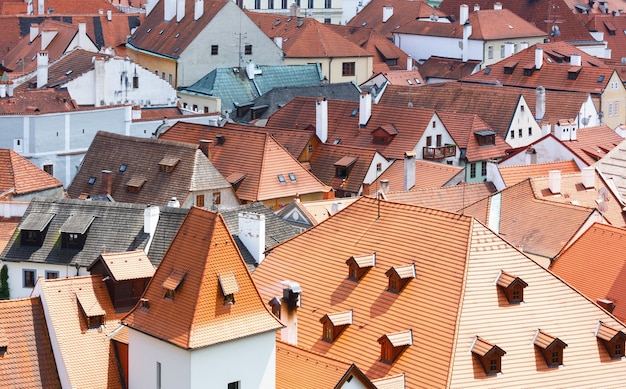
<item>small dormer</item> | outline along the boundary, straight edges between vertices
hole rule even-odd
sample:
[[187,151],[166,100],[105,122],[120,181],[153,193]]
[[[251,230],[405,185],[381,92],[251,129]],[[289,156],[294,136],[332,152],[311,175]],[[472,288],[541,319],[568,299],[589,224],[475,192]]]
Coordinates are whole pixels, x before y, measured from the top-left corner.
[[389,124],[380,126],[375,129],[371,132],[372,138],[372,143],[380,145],[385,145],[389,144],[398,133],[398,131],[394,124]]
[[514,69],[515,69],[518,64],[519,63],[515,61],[511,61],[504,64],[504,74],[513,74]]
[[62,248],[71,249],[82,249],[84,246],[89,228],[95,219],[95,215],[72,214],[64,223],[61,227],[60,231],[62,236]]
[[282,302],[280,298],[278,297],[274,297],[267,303],[270,305],[272,313],[279,319],[281,318],[281,308]]
[[127,185],[127,191],[133,193],[139,193],[141,190],[146,181],[146,179],[142,177],[133,177],[127,182],[126,187]]
[[42,246],[48,229],[49,224],[55,215],[51,213],[36,213],[34,212],[27,215],[27,216],[21,223],[19,227],[20,231],[20,241],[22,245],[31,246]]
[[568,345],[558,338],[548,334],[540,330],[537,330],[533,343],[537,349],[541,352],[544,359],[548,367],[553,368],[563,365],[563,351]]
[[496,283],[502,291],[506,297],[507,301],[511,304],[518,304],[524,302],[524,288],[529,285],[520,278],[505,272],[501,271],[496,281]]
[[234,294],[240,291],[236,278],[234,273],[230,273],[218,275],[218,280],[220,285],[224,300],[224,305],[231,305],[235,303],[235,298]]
[[180,161],[180,159],[175,157],[163,157],[159,163],[159,168],[161,171],[168,172],[172,172],[176,166]]
[[221,135],[217,134],[219,135],[214,136],[216,137],[216,144],[217,146],[221,146],[225,143],[226,139],[225,136]]
[[499,347],[488,342],[478,336],[476,336],[472,345],[471,351],[478,359],[483,369],[487,375],[495,375],[501,372],[501,357],[507,353]]
[[596,336],[601,342],[612,359],[621,359],[625,357],[625,348],[626,334],[622,331],[606,324],[600,321],[596,332]]
[[323,326],[322,340],[332,343],[350,324],[353,324],[353,311],[349,309],[349,311],[333,313],[324,315],[320,320]]
[[416,272],[414,263],[404,266],[398,266],[390,268],[385,274],[388,278],[388,286],[387,291],[394,293],[399,293],[410,281],[412,279],[416,278]]
[[345,156],[341,158],[341,159],[334,163],[335,169],[335,176],[338,178],[346,178],[349,176],[351,168],[357,160],[359,156]]
[[568,80],[576,80],[582,68],[581,66],[573,66],[568,69]]
[[615,308],[615,305],[613,301],[608,299],[596,299],[596,303],[604,309],[610,313],[612,313]]
[[523,67],[523,72],[524,76],[532,76],[534,72],[536,69],[535,63],[533,62]]
[[473,132],[478,143],[479,147],[487,146],[491,146],[495,145],[495,138],[496,134],[495,131],[489,130],[483,130],[479,131]]
[[105,324],[105,311],[101,306],[95,295],[92,293],[83,292],[85,293],[77,293],[76,297],[78,301],[78,304],[85,319],[87,324],[87,328],[91,329],[100,327]]
[[381,355],[380,360],[385,363],[392,364],[402,353],[406,349],[413,344],[412,334],[412,330],[386,334],[377,340],[381,346]]
[[169,300],[174,300],[176,292],[179,287],[183,281],[187,273],[180,271],[176,270],[172,270],[168,276],[165,280],[162,285],[166,289],[164,297]]
[[374,251],[373,253],[361,256],[352,256],[345,262],[348,266],[349,271],[348,275],[348,279],[357,282],[362,279],[362,278],[370,269],[376,265],[376,254]]

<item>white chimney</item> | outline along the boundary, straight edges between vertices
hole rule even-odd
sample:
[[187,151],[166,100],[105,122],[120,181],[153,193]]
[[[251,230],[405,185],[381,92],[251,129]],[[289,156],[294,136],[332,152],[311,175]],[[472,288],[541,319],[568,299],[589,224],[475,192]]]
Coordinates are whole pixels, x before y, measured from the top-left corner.
[[590,189],[594,188],[595,184],[595,168],[592,166],[586,166],[588,167],[584,167],[581,171],[582,179],[582,185],[583,185],[585,189]]
[[462,53],[462,60],[464,63],[468,61],[469,57],[469,37],[471,36],[472,32],[472,25],[468,21],[462,25],[463,27]]
[[549,190],[550,190],[552,194],[560,194],[561,184],[561,171],[559,170],[551,170],[547,173],[549,173]]
[[7,97],[13,97],[14,93],[14,82],[12,81],[8,81],[7,92]]
[[574,124],[572,123],[571,122],[570,133],[570,140],[573,141],[577,140],[577,130]]
[[41,32],[41,50],[45,50],[57,34],[57,30],[53,28],[43,28]]
[[507,58],[514,54],[514,46],[515,46],[513,42],[506,42],[505,45],[505,58]]
[[537,47],[535,51],[535,67],[537,70],[541,69],[543,62],[543,50],[541,47]]
[[536,88],[536,98],[535,117],[536,121],[540,121],[544,118],[545,114],[545,102],[546,104],[545,88],[542,86],[540,86]]
[[175,17],[176,13],[176,0],[161,0],[164,1],[164,20],[166,21],[170,21]]
[[198,20],[201,16],[202,17],[204,9],[204,0],[195,0],[194,7],[194,20]]
[[48,52],[46,51],[40,51],[37,55],[37,89],[41,88],[47,84],[48,80],[48,63],[49,65]]
[[527,42],[521,42],[520,45],[520,50],[524,50],[528,48],[529,47],[529,43]]
[[238,237],[250,253],[255,260],[257,264],[260,264],[264,258],[265,244],[265,215],[254,213],[244,213],[238,213]]
[[106,78],[105,63],[105,59],[102,57],[93,57],[95,79],[96,81],[93,88],[95,106],[102,106],[108,104],[105,100],[105,93],[106,87],[105,82]]
[[502,3],[498,2],[494,3],[494,8],[492,9],[497,10],[502,10],[503,6],[502,8]]
[[156,230],[159,218],[160,211],[158,206],[148,205],[144,210],[144,233],[148,234],[151,236],[153,236]]
[[278,47],[278,48],[282,49],[283,43],[283,38],[279,36],[280,37],[274,37],[274,42]]
[[142,108],[138,105],[136,105],[132,107],[132,120],[137,120],[141,119],[142,114],[141,109]]
[[407,58],[407,65],[406,70],[409,71],[413,70],[413,60],[411,55],[408,55]]
[[174,196],[168,201],[167,206],[167,207],[174,208],[180,208],[180,203],[178,199]]
[[394,16],[393,15],[394,10],[393,6],[383,6],[383,18],[382,22],[384,23],[388,21],[390,17]]
[[459,21],[459,25],[464,25],[468,20],[469,13],[469,9],[468,5],[464,4],[463,3],[460,7]]
[[5,98],[7,94],[7,83],[2,81],[0,81],[0,99],[3,98]]
[[259,75],[262,74],[262,70],[258,68],[252,60],[250,60],[246,65],[246,72],[249,79],[252,80],[254,79],[255,75]]
[[326,143],[328,139],[328,103],[326,97],[318,97],[316,103],[316,134],[322,143]]
[[43,0],[38,0],[37,3],[37,14],[39,15],[43,15],[46,13],[45,10],[45,1]]
[[30,40],[31,44],[36,38],[39,34],[39,25],[35,23],[32,23],[30,26],[29,42]]
[[78,24],[78,47],[84,48],[88,48],[87,39],[88,39],[86,31],[86,22],[81,20]]
[[407,191],[415,186],[416,172],[416,153],[413,151],[408,151],[404,153],[404,190]]
[[579,54],[571,54],[570,59],[570,64],[573,66],[581,66],[582,64],[582,56]]
[[473,8],[473,10],[474,12],[479,11],[480,11],[480,6],[479,4],[475,4]]
[[176,5],[176,21],[179,22],[184,18],[185,14],[185,0],[177,0]]
[[109,8],[109,10],[107,10],[107,21],[110,21],[108,22],[112,21],[112,12]]
[[371,94],[367,91],[363,90],[360,96],[359,119],[359,127],[365,127],[371,116],[371,112],[372,102]]

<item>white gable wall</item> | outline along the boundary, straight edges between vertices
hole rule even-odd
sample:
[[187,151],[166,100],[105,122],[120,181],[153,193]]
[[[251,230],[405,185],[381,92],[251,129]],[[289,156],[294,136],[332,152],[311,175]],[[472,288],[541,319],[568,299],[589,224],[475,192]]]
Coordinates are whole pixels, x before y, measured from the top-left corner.
[[[530,109],[523,96],[520,95],[519,101],[510,123],[506,136],[505,141],[514,148],[526,146],[536,141],[542,137],[541,128],[535,119],[534,114]],[[529,135],[529,127],[531,134]]]
[[455,140],[451,136],[438,116],[435,114],[430,120],[426,129],[413,150],[416,154],[417,159],[426,160],[447,164],[449,160],[453,166],[459,166],[460,147],[457,145],[455,156],[446,158],[441,160],[431,160],[423,158],[423,148],[426,147],[426,138],[431,135],[432,139],[431,147],[437,147],[436,139],[438,134],[442,136],[441,147],[447,144],[456,144]]
[[[580,169],[588,165],[579,158],[554,137],[549,136],[532,145],[536,153],[536,164],[573,160]],[[500,163],[500,166],[512,166],[528,164],[527,157],[525,152],[521,152],[507,159]]]
[[[447,58],[452,58],[461,59],[463,53],[461,48],[462,44],[462,39],[456,38],[428,36],[409,34],[394,33],[394,44],[418,61],[423,61],[432,56],[439,56]],[[468,60],[483,60],[483,41],[468,40]]]

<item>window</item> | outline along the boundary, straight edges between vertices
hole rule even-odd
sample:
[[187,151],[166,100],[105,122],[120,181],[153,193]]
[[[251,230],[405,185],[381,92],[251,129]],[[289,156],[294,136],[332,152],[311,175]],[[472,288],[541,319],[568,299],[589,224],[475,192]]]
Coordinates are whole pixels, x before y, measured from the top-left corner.
[[625,348],[626,334],[622,331],[616,328],[614,328],[600,321],[596,332],[596,336],[601,342],[612,359],[617,360],[621,360],[625,355]]
[[261,1],[259,0],[255,0],[254,3],[254,8],[257,9],[261,9]]
[[268,9],[274,9],[274,0],[268,0]]
[[166,73],[164,72],[162,72],[162,75],[161,77],[164,81],[165,79]]
[[198,110],[198,106],[197,104],[193,104],[192,108],[194,112],[197,112]]
[[45,279],[58,279],[59,277],[59,272],[57,271],[45,271]]
[[161,389],[162,388],[161,373],[161,364],[160,362],[156,362],[156,387],[157,389]]
[[432,127],[433,129],[436,128],[436,121],[433,121],[432,123]]
[[346,62],[342,63],[342,76],[354,76],[355,74],[355,62]]
[[488,46],[488,55],[487,53],[488,59],[493,59],[493,46]]
[[489,376],[496,375],[501,372],[501,357],[507,353],[496,345],[494,345],[477,336],[476,335],[471,351],[474,356],[478,359],[485,372],[485,374]]
[[240,389],[240,381],[238,381],[234,382],[228,383],[227,389]]
[[127,164],[121,164],[119,168],[119,172],[122,173],[124,173],[125,172],[127,168]]
[[324,333],[323,340],[330,342],[334,341],[333,340],[332,333],[332,328],[330,325],[326,324],[324,327]]
[[209,113],[209,107],[205,106],[204,107],[204,113]]
[[528,135],[529,137],[532,136],[532,127],[529,127],[528,130]]
[[14,146],[13,148],[15,152],[23,152],[23,141],[21,138],[18,138],[14,139]]
[[441,147],[442,145],[442,135],[438,134],[440,135],[436,135],[436,147]]
[[331,9],[332,7],[332,0],[325,0],[325,9]]
[[476,163],[471,163],[470,166],[470,178],[475,178],[476,176]]
[[218,45],[212,45],[211,48],[211,55],[218,55]]
[[78,249],[83,247],[84,242],[84,238],[82,234],[76,233],[62,233],[62,247],[65,248],[74,248]]
[[310,9],[314,8],[314,0],[308,0],[308,8]]
[[614,114],[615,116],[619,116],[619,104],[620,103],[616,102],[614,104]]
[[481,176],[483,176],[483,177],[487,175],[487,163],[486,161],[482,161],[481,164]]
[[382,165],[381,163],[377,163],[376,166],[376,171],[378,172],[382,171]]
[[159,70],[155,70],[154,72],[157,77],[158,77],[159,72],[157,71]]
[[609,103],[608,109],[609,107],[608,116],[611,117],[613,116],[613,104],[611,103]]
[[53,172],[54,172],[53,168],[53,164],[45,164],[44,163],[43,168],[44,171],[52,176],[54,176]]
[[510,134],[511,134],[511,138],[510,136],[511,139],[515,139],[515,132],[513,129]]
[[215,205],[220,205],[221,203],[221,193],[219,192],[213,192],[212,197],[212,204]]
[[199,195],[196,195],[196,204],[194,204],[198,207],[204,207],[205,205],[205,198],[203,194]]
[[505,45],[501,45],[500,48],[500,58],[504,58],[505,56]]
[[168,81],[170,85],[172,85],[173,77],[173,75],[171,74],[169,74]]
[[135,89],[139,88],[139,77],[137,76],[133,76],[133,88]]
[[432,136],[427,136],[426,139],[426,145],[427,147],[431,147],[432,145]]
[[289,173],[288,175],[291,182],[297,182],[296,179],[295,173]]
[[314,145],[310,144],[308,146],[308,152],[311,153],[313,152],[313,146]]
[[248,44],[249,45],[245,45],[245,55],[252,55],[252,45]]
[[281,0],[281,7],[282,9],[286,9],[288,8],[288,4],[287,0]]
[[286,182],[285,178],[283,174],[278,174],[277,177],[279,181],[280,184],[285,184]]
[[23,272],[23,287],[31,288],[35,286],[36,276],[36,270],[32,269],[24,269]]
[[412,279],[416,278],[415,268],[415,264],[411,264],[409,265],[392,267],[384,273],[388,278],[388,286],[387,290],[392,293],[396,293],[399,294],[409,283]]
[[521,304],[524,300],[524,288],[528,286],[528,284],[520,278],[510,274],[502,271],[498,277],[497,284],[500,289],[504,294],[509,304]]
[[331,18],[324,18],[324,23],[327,24],[331,24]]
[[347,168],[345,167],[340,167],[336,166],[336,177],[339,178],[346,178],[347,176]]
[[567,345],[567,344],[558,338],[550,335],[540,330],[538,330],[535,337],[534,344],[541,352],[548,367],[553,368],[563,365],[563,352]]

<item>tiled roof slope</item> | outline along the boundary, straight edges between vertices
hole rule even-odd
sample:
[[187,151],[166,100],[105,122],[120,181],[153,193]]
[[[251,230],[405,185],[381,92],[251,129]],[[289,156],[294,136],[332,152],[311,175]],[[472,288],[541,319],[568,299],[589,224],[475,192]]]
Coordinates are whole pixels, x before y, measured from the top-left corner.
[[[416,86],[420,85],[424,83],[424,79],[421,74],[419,70],[399,70],[395,71],[382,72],[384,78],[388,81],[390,85],[405,85]],[[374,72],[376,73],[376,69]]]
[[602,126],[583,128],[577,130],[576,140],[568,141],[563,141],[564,145],[574,152],[575,154],[589,165],[592,165],[622,142],[623,138],[608,126],[602,124]]
[[2,249],[3,250],[13,235],[15,230],[19,224],[22,218],[20,217],[12,217],[8,218],[4,217],[0,217],[0,253]]
[[[415,160],[415,185],[410,189],[418,189],[438,187],[442,187],[456,176],[463,171],[462,167],[420,160]],[[380,187],[380,181],[384,179],[389,181],[389,192],[404,191],[404,164],[403,160],[395,160],[375,181],[374,186]]]
[[[20,245],[20,232],[19,227],[14,233],[11,239],[0,256],[1,260],[62,264],[74,264],[78,263],[83,267],[87,267],[105,250],[109,252],[119,252],[140,249],[144,248],[149,238],[148,234],[144,233],[144,213],[145,205],[141,204],[113,203],[66,199],[60,200],[38,198],[31,201],[23,217],[22,222],[30,215],[54,214],[41,247]],[[95,218],[86,233],[87,237],[83,248],[79,250],[75,249],[63,249],[59,243],[61,227],[71,215],[94,216]],[[166,236],[172,234],[165,231],[159,232],[159,228],[172,228],[176,230],[185,214],[185,210],[162,207],[160,211],[160,220],[169,219],[167,223],[157,227],[157,232],[153,244],[156,244],[157,236],[163,236],[160,240],[165,240]],[[153,263],[158,264],[161,257],[152,252],[152,245],[149,254]]]
[[315,135],[315,132],[313,128],[305,128],[297,130],[297,131],[265,126],[263,127],[251,125],[247,125],[238,123],[226,123],[223,128],[238,130],[249,130],[257,132],[265,132],[275,138],[278,143],[286,149],[294,158],[298,159],[305,150],[306,147]]
[[[593,41],[593,39],[588,31],[577,17],[569,8],[564,0],[543,0],[529,1],[507,0],[478,0],[470,3],[470,15],[473,11],[473,6],[478,5],[481,10],[493,9],[495,3],[500,3],[503,9],[508,9],[520,16],[547,34],[550,34],[553,23],[555,19],[559,22],[557,25],[561,34],[554,40],[571,42],[580,41]],[[443,12],[450,15],[454,15],[458,21],[460,7],[463,4],[469,4],[464,0],[445,0],[439,4],[439,9]],[[551,12],[553,6],[557,13]]]
[[[378,104],[372,104],[371,111],[371,116],[365,127],[359,127],[359,114],[351,115],[354,111],[359,109],[359,102],[352,102],[336,100],[328,100],[328,142],[332,142],[336,139],[341,139],[340,144],[349,146],[374,149],[387,158],[402,159],[406,151],[413,150],[436,112],[431,109],[421,109]],[[316,124],[316,98],[296,97],[281,109],[268,118],[267,124],[274,127],[290,129],[301,128]],[[375,144],[371,133],[380,127],[394,125],[398,133],[388,145]]]
[[98,260],[101,260],[113,277],[115,281],[129,280],[143,278],[149,278],[153,276],[155,269],[142,249],[134,251],[113,253],[102,253]]
[[[346,24],[351,27],[362,27],[364,25],[377,31],[389,39],[393,38],[392,33],[397,27],[419,18],[423,19],[428,18],[432,15],[439,17],[446,17],[447,14],[438,9],[432,7],[423,0],[412,1],[396,0],[372,0]],[[383,22],[383,6],[389,6],[393,7],[393,15],[385,22]]]
[[0,301],[0,336],[7,346],[6,353],[0,357],[0,386],[4,388],[62,388],[59,378],[41,302],[40,298],[35,297],[26,299]]
[[[48,280],[39,280],[33,294],[39,295],[47,313],[47,324],[49,332],[54,333],[53,344],[61,353],[55,357],[63,362],[67,376],[65,385],[78,388],[124,388],[114,350],[110,343],[109,335],[116,329],[123,314],[116,313],[101,275],[95,275]],[[87,306],[104,315],[103,325],[98,328],[89,329],[84,311]]]
[[490,207],[494,196],[501,196],[499,213],[499,233],[511,244],[519,248],[524,252],[548,258],[553,258],[588,220],[592,220],[596,211],[592,208],[568,204],[557,203],[535,198],[529,178],[515,185],[508,187],[486,199],[481,200],[465,208],[463,212],[468,215],[472,215],[482,222],[488,224],[489,218],[498,216],[490,214]]
[[69,15],[92,14],[96,14],[101,10],[105,13],[109,10],[113,13],[120,13],[120,11],[109,2],[105,0],[91,0],[87,2],[76,0],[33,0],[33,8],[36,13],[40,2],[44,3],[44,12],[48,13],[50,8],[52,8],[54,14]]
[[[589,31],[603,32],[603,39],[607,44],[608,49],[611,51],[611,58],[605,59],[606,63],[613,63],[619,65],[623,65],[622,58],[626,57],[626,40],[623,34],[618,33],[626,30],[626,18],[622,15],[617,15],[596,13],[587,17],[589,18],[585,23],[585,25]],[[619,8],[623,10],[623,3],[619,2]],[[585,16],[580,15],[580,19],[585,20]],[[616,6],[613,10],[617,10]]]
[[227,4],[227,0],[205,0],[203,15],[197,20],[193,20],[195,1],[185,1],[185,16],[180,22],[172,21],[165,21],[163,17],[164,13],[164,1],[158,1],[150,13],[138,29],[128,38],[128,43],[139,49],[173,58],[177,58],[222,9]]
[[[582,381],[594,386],[610,386],[624,374],[621,365],[604,362],[610,358],[598,346],[594,333],[600,319],[621,330],[625,327],[612,317],[507,243],[471,217],[424,208],[381,201],[379,218],[377,200],[361,198],[338,214],[274,249],[252,275],[264,299],[268,301],[282,291],[279,281],[288,279],[301,285],[303,305],[298,310],[298,345],[314,352],[351,361],[361,368],[371,380],[404,373],[407,388],[422,388],[508,386],[579,386]],[[564,368],[547,370],[542,359],[537,356],[532,340],[538,328],[549,331],[567,342]],[[469,350],[477,333],[507,351],[502,361],[503,374],[488,378]],[[525,304],[509,306],[493,282],[503,269],[529,283],[523,295]],[[378,341],[383,335],[412,329],[412,342],[392,364],[380,361],[381,351]],[[325,314],[343,311],[353,309],[353,322],[331,343],[323,341],[320,320]],[[391,267],[415,263],[417,278],[413,279],[397,294],[386,291],[389,282],[385,274]],[[358,283],[347,279],[348,269],[345,262],[349,257],[376,252],[376,263]],[[301,252],[308,252],[309,259],[302,260]]]
[[546,163],[525,165],[503,166],[498,167],[499,172],[506,186],[511,186],[521,182],[528,178],[542,176],[548,176],[548,172],[552,170],[559,170],[563,174],[578,172],[581,171],[573,160],[566,161],[563,161]]
[[61,182],[12,150],[8,149],[0,149],[0,194],[14,189],[14,194],[18,195],[55,188],[62,186]]
[[[312,173],[327,185],[337,190],[354,193],[358,193],[364,181],[366,175],[373,161],[376,151],[371,149],[321,143],[316,148],[311,156],[310,163]],[[348,169],[348,174],[344,179],[337,176],[336,173],[335,163],[346,157],[356,159]]]
[[331,57],[372,57],[370,53],[363,48],[343,37],[325,24],[311,18],[304,18],[300,27],[297,18],[293,17],[275,14],[254,12],[246,12],[247,16],[271,39],[282,36],[282,49],[286,58],[308,58]]
[[15,90],[14,96],[9,98],[0,99],[0,115],[33,115],[53,113],[79,111],[80,109],[71,98],[67,90],[42,89],[40,90],[33,90],[25,91]]
[[459,59],[431,56],[422,63],[419,67],[420,74],[427,81],[432,78],[458,80],[472,73],[480,63],[482,61],[474,60],[469,60],[464,62]]
[[552,263],[551,270],[560,277],[592,300],[603,299],[612,301],[616,306],[612,314],[622,321],[626,321],[626,305],[622,297],[626,297],[626,285],[623,281],[623,272],[626,265],[626,258],[623,254],[626,250],[626,230],[613,226],[595,223],[587,230]]
[[624,140],[601,158],[596,164],[597,170],[606,178],[611,180],[617,189],[618,192],[621,196],[622,202],[626,202],[626,140]]
[[[194,349],[277,329],[283,327],[263,303],[222,217],[218,214],[195,207],[189,212],[165,257],[143,295],[149,302],[149,310],[137,307],[124,317],[123,322],[129,327],[173,344],[184,349]],[[234,292],[235,304],[225,306],[219,296],[222,292],[218,278],[233,275],[238,286],[238,291]],[[164,298],[165,289],[163,285],[170,275],[177,272],[184,273],[184,278],[176,289],[174,299],[170,301]]]
[[[68,193],[71,198],[77,198],[83,194],[92,195],[106,194],[106,190],[102,177],[102,170],[111,170],[111,195],[116,201],[121,202],[161,205],[166,205],[172,197],[177,197],[182,203],[192,190],[205,190],[226,188],[230,185],[197,146],[187,143],[166,141],[158,139],[134,137],[99,131],[94,138],[83,160],[81,168],[68,188]],[[160,170],[160,162],[166,158],[178,161],[171,172]],[[143,182],[138,192],[128,190],[129,182]],[[89,184],[91,176],[96,178],[95,183]],[[120,171],[121,165],[126,165],[126,170]],[[116,150],[115,154],[109,151]]]
[[[228,179],[230,175],[246,175],[236,189],[236,193],[239,198],[247,201],[266,200],[292,196],[297,194],[320,193],[324,191],[324,185],[308,171],[296,160],[270,135],[261,131],[243,130],[207,126],[191,123],[178,122],[162,135],[160,139],[199,144],[199,140],[214,140],[210,152],[210,160],[222,175]],[[276,177],[282,173],[287,180],[286,184],[281,184]],[[295,173],[297,182],[291,182],[288,178],[288,173]],[[217,135],[221,135],[224,141],[223,145],[217,145]]]
[[[305,216],[312,225],[318,224],[327,219],[348,205],[357,200],[360,197],[349,197],[345,198],[339,198],[315,201],[304,201],[294,202],[293,206],[297,207]],[[283,215],[287,208],[293,205],[289,205],[278,211],[276,214]],[[307,223],[307,221],[303,221],[302,223]]]
[[443,187],[420,188],[415,190],[405,191],[391,192],[387,194],[387,199],[390,201],[442,210],[450,212],[461,212],[466,206],[488,197],[497,191],[492,182],[481,182],[479,183],[465,184]]

